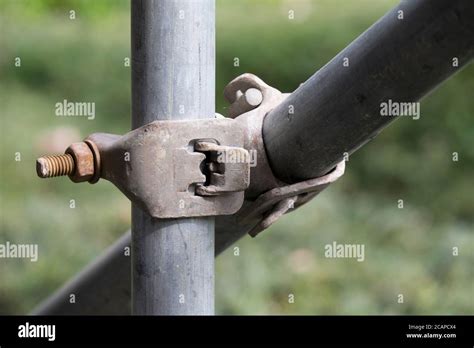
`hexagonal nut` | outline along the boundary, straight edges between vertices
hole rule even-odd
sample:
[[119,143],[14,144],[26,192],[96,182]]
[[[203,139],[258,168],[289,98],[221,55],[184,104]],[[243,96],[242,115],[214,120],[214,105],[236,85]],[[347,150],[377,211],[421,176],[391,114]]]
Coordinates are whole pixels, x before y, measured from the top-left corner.
[[94,156],[92,151],[88,145],[84,142],[77,143],[73,143],[66,149],[65,153],[69,154],[73,157],[75,164],[75,169],[73,174],[68,177],[74,182],[81,182],[90,180],[94,175],[95,171],[94,164]]

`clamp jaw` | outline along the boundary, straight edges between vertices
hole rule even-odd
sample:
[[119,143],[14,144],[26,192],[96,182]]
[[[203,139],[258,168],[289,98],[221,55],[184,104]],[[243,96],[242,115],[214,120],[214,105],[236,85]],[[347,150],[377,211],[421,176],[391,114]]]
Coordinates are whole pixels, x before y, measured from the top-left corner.
[[91,134],[86,140],[95,144],[98,149],[98,155],[101,160],[100,177],[112,182],[131,200],[152,216],[158,218],[194,217],[232,214],[239,210],[244,200],[244,190],[249,186],[249,165],[246,160],[249,156],[247,150],[243,149],[244,129],[237,121],[229,119],[205,119],[185,121],[156,121],[134,130],[122,136],[100,133]]
[[344,162],[339,163],[334,170],[325,176],[290,185],[281,181],[273,175],[265,150],[262,135],[263,120],[268,113],[288,96],[269,86],[253,74],[244,74],[231,81],[224,90],[225,97],[231,104],[228,111],[229,118],[175,121],[156,121],[134,130],[122,136],[103,133],[95,133],[86,138],[83,143],[73,143],[64,155],[40,157],[37,161],[37,172],[40,177],[67,175],[75,182],[88,181],[93,184],[102,178],[112,182],[133,202],[155,218],[170,218],[227,215],[236,214],[241,221],[258,221],[249,234],[254,236],[268,227],[280,217],[291,209],[295,209],[310,200],[344,173]]
[[[286,98],[290,94],[285,94],[268,85],[255,75],[249,74],[243,74],[229,83],[224,90],[224,96],[231,104],[229,115],[233,116],[240,122],[244,124],[245,133],[244,148],[256,150],[257,156],[257,165],[251,168],[250,175],[250,184],[245,193],[245,203],[237,214],[237,220],[243,224],[252,222],[254,226],[248,233],[253,237],[267,228],[286,213],[292,211],[306,203],[313,198],[331,183],[335,181],[344,174],[345,162],[341,162],[329,173],[320,177],[289,185],[275,177],[271,168],[266,152],[263,140],[262,129],[265,116]],[[261,92],[263,97],[260,105],[250,110],[238,99],[239,94],[245,95],[249,89],[256,89]]]

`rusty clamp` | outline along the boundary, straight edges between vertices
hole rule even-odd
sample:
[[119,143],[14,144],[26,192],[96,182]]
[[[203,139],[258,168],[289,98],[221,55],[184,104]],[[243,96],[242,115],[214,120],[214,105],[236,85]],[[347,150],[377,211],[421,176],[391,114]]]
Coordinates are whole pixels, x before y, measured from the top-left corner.
[[72,144],[63,155],[41,157],[37,161],[37,172],[40,177],[67,175],[75,182],[88,181],[95,184],[101,177],[111,182],[132,201],[155,218],[170,218],[227,215],[236,214],[241,222],[258,221],[249,233],[253,236],[265,229],[291,209],[295,209],[308,201],[343,174],[344,162],[339,163],[333,171],[325,176],[290,185],[281,181],[274,176],[266,155],[262,135],[263,120],[267,113],[284,100],[287,95],[269,86],[253,74],[244,74],[231,81],[225,88],[224,95],[231,104],[228,111],[229,118],[218,117],[211,119],[172,121],[156,121],[131,131],[122,136],[104,133],[93,133],[82,142]]
[[68,174],[74,182],[87,181],[94,183],[100,178],[110,181],[132,201],[152,216],[158,218],[169,218],[226,215],[235,213],[240,209],[244,200],[244,192],[249,184],[249,163],[246,159],[249,155],[243,146],[245,132],[241,124],[235,120],[222,118],[175,121],[156,121],[129,132],[122,136],[104,133],[95,133],[86,138],[83,143],[76,143],[70,146],[64,155],[40,157],[37,161],[37,172],[40,177],[48,177]]
[[249,186],[249,164],[245,161],[228,161],[229,158],[248,158],[248,152],[243,148],[244,130],[237,121],[229,119],[202,119],[200,120],[166,121],[155,121],[121,136],[99,133],[90,135],[86,140],[96,144],[101,160],[100,176],[112,182],[131,200],[152,216],[158,218],[191,217],[234,214],[241,206],[244,199],[244,190]]
[[[249,74],[243,74],[229,83],[224,90],[225,97],[231,104],[228,114],[244,125],[245,135],[244,148],[257,153],[256,166],[251,168],[250,177],[250,185],[245,194],[245,203],[238,213],[238,221],[243,224],[254,222],[254,226],[248,233],[253,237],[267,228],[286,213],[295,209],[309,201],[325,188],[344,174],[345,162],[341,162],[329,173],[323,176],[290,185],[277,179],[273,174],[267,157],[262,134],[263,121],[266,115],[289,95],[283,93],[268,85],[255,75]],[[244,100],[250,95],[254,101],[255,90],[261,92],[261,101],[256,107],[254,103]]]

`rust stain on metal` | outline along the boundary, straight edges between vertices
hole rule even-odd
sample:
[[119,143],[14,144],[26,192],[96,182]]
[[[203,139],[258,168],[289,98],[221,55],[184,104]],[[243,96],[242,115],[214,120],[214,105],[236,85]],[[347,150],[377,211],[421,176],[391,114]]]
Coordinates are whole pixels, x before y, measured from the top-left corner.
[[94,143],[79,142],[71,144],[66,150],[64,155],[60,155],[44,156],[37,159],[36,164],[37,173],[39,177],[44,178],[68,175],[73,182],[82,182],[86,181],[93,182],[97,179],[98,174],[100,171],[100,160]]
[[78,182],[89,181],[93,177],[95,172],[94,163],[94,156],[89,146],[84,142],[78,142],[70,145],[66,150],[66,154],[69,154],[74,160],[75,166],[75,170],[69,175],[70,179],[74,182]]

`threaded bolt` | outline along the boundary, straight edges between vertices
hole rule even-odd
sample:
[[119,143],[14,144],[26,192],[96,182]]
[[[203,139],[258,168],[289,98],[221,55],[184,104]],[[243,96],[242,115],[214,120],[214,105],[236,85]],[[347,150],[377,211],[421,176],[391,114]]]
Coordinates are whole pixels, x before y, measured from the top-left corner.
[[75,163],[73,157],[69,154],[64,154],[62,155],[56,155],[44,156],[37,159],[36,164],[36,168],[38,176],[42,178],[54,177],[59,176],[72,175],[75,170]]

